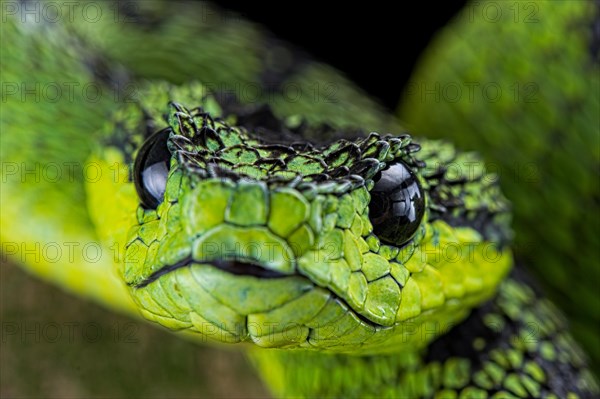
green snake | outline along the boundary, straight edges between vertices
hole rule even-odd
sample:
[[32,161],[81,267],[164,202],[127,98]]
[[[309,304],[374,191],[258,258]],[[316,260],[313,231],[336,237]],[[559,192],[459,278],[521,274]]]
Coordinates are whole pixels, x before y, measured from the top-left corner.
[[[52,102],[38,87],[33,92],[46,97],[43,102],[28,100],[21,86],[3,86],[2,149],[3,171],[1,235],[3,252],[22,264],[25,245],[38,243],[42,252],[54,244],[101,248],[100,255],[91,261],[88,252],[76,250],[69,262],[51,262],[46,255],[23,265],[41,277],[121,311],[137,314],[193,339],[245,344],[259,370],[275,395],[357,397],[539,397],[594,396],[599,390],[560,313],[531,286],[518,267],[512,272],[509,206],[494,178],[475,154],[460,152],[446,142],[412,138],[373,101],[332,70],[294,52],[248,23],[201,25],[185,17],[199,11],[192,4],[179,4],[185,11],[159,3],[139,4],[132,25],[103,21],[93,25],[75,18],[67,24],[25,23],[11,16],[3,26],[2,82],[80,82],[116,95],[92,97],[81,89]],[[307,83],[335,81],[343,101],[315,101],[307,96],[291,102],[282,89],[286,82],[298,82],[305,94]],[[278,91],[256,101],[246,101],[235,84],[276,80]],[[33,181],[27,161],[47,172],[57,165],[62,174]],[[161,25],[160,41],[143,24]],[[26,77],[20,67],[37,60]],[[167,67],[163,60],[179,59]]]
[[[596,373],[600,368],[600,347],[595,328],[600,322],[600,304],[596,284],[600,279],[599,268],[593,265],[600,242],[598,231],[600,225],[598,171],[600,167],[600,133],[597,122],[600,109],[600,30],[598,26],[599,2],[562,1],[554,3],[541,1],[516,3],[473,3],[432,42],[413,76],[401,106],[400,116],[409,128],[427,136],[450,139],[462,148],[475,150],[486,157],[490,169],[499,174],[502,188],[513,205],[515,239],[513,247],[517,258],[526,259],[529,267],[544,285],[551,299],[569,315],[575,337],[580,340],[592,359]],[[531,202],[530,191],[536,191],[538,199]],[[505,142],[510,145],[510,154],[506,154]]]

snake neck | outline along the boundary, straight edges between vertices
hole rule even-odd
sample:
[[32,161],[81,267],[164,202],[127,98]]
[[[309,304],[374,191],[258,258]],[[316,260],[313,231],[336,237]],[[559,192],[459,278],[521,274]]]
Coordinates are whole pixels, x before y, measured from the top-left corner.
[[[592,398],[600,392],[597,382],[585,367],[585,357],[569,336],[564,318],[550,302],[540,297],[537,291],[529,287],[528,278],[521,269],[516,269],[502,285],[496,297],[471,313],[466,320],[422,350],[374,356],[334,355],[300,351],[251,349],[248,354],[271,390],[279,397],[333,397],[356,398],[373,397],[402,398],[426,398],[442,393],[449,398],[496,397],[564,397]],[[552,376],[560,375],[573,383],[568,386]]]

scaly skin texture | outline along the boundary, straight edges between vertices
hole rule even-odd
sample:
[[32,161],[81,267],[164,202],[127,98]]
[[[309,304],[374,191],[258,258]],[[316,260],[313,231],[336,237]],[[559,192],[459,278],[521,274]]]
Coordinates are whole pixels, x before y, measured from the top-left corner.
[[[584,397],[589,395],[591,376],[588,371],[575,373],[567,364],[583,365],[585,358],[566,330],[565,320],[549,301],[538,297],[530,287],[510,278],[501,285],[497,298],[471,314],[461,327],[451,331],[448,336],[437,341],[421,357],[413,354],[355,357],[334,355],[318,356],[308,352],[273,350],[252,350],[253,358],[264,375],[271,375],[271,387],[277,395],[296,397],[401,398],[429,397],[444,398],[471,398],[490,397],[497,398],[538,397],[557,398],[568,397],[575,392]],[[564,385],[565,379],[572,379],[569,387]],[[550,378],[559,374],[563,378]]]
[[[312,368],[332,357],[322,352],[347,352],[336,356],[343,376],[361,370],[367,383],[349,393],[357,397],[370,392],[409,393],[426,396],[449,389],[482,389],[497,394],[503,386],[518,396],[545,390],[591,396],[597,388],[573,349],[562,356],[536,362],[542,371],[526,369],[539,383],[532,383],[519,371],[488,384],[483,376],[476,381],[447,377],[441,383],[428,385],[430,391],[410,391],[406,378],[443,362],[451,376],[477,364],[487,352],[478,340],[474,359],[469,352],[452,353],[450,342],[467,324],[460,324],[447,335],[448,329],[468,316],[469,309],[489,298],[511,262],[508,249],[499,252],[497,265],[476,252],[473,259],[437,262],[424,251],[426,244],[490,244],[495,255],[506,224],[502,197],[476,160],[442,143],[423,140],[420,153],[407,137],[370,137],[355,144],[335,144],[315,150],[304,147],[285,150],[300,153],[282,163],[279,172],[263,169],[264,159],[242,171],[231,165],[252,158],[261,147],[254,137],[261,127],[281,135],[298,128],[299,116],[333,124],[323,131],[333,137],[358,133],[349,126],[366,126],[379,129],[389,121],[367,97],[360,95],[360,113],[351,107],[352,97],[319,113],[320,106],[308,101],[297,106],[272,105],[277,117],[266,116],[261,108],[215,100],[198,83],[177,87],[153,82],[138,90],[141,95],[114,101],[104,99],[92,106],[83,98],[36,102],[11,97],[2,111],[2,140],[2,162],[23,162],[75,162],[75,178],[64,177],[59,183],[38,184],[11,174],[2,190],[2,250],[22,261],[23,246],[9,247],[6,243],[44,244],[64,240],[85,244],[87,239],[104,249],[102,261],[79,259],[69,262],[29,261],[30,270],[67,288],[127,312],[139,306],[143,315],[169,327],[221,341],[251,340],[258,346],[298,346],[307,350],[312,341],[318,345]],[[24,49],[2,57],[3,67],[15,81],[23,81],[22,69],[16,67],[36,55],[36,79],[52,79],[60,73],[79,83],[89,79],[101,85],[116,83],[100,79],[103,66],[117,76],[111,64],[97,61],[103,45],[89,49],[77,40],[86,36],[75,21],[70,28],[82,35],[69,39],[70,56],[55,57],[66,37],[62,26],[23,27],[11,19],[2,28],[3,41],[21,43]],[[385,245],[372,233],[366,206],[375,175],[386,163],[400,159],[410,167],[425,189],[428,211],[417,234],[404,249]],[[170,125],[171,166],[165,200],[156,211],[139,208],[132,185],[130,163],[145,135]],[[279,250],[290,249],[278,262],[251,255],[261,266],[285,275],[271,280],[230,274],[212,266],[227,254],[217,253],[218,259],[210,258],[198,241],[211,234],[211,242],[226,242],[233,237],[250,244],[260,239]],[[352,367],[352,358],[383,368],[394,351],[398,357],[418,360],[394,366],[387,389],[368,366]],[[264,377],[280,393],[312,394],[315,383],[281,383],[277,376]],[[497,319],[513,315],[503,332],[534,317],[509,306],[499,311]],[[195,264],[159,276],[154,272],[190,253]],[[454,162],[479,165],[467,179],[444,166]],[[334,244],[331,257],[319,256],[316,262],[302,261],[308,252],[319,252],[321,244]],[[306,139],[324,133],[315,123],[300,129],[297,138]],[[491,314],[502,302],[502,294],[476,312]],[[406,332],[408,326],[435,332],[422,338]],[[270,327],[252,330],[246,319],[252,317]],[[553,318],[554,310],[542,307],[537,321]],[[102,171],[99,180],[84,174],[90,165]],[[112,278],[114,263],[130,289]],[[45,130],[24,135],[22,126],[39,126]],[[510,280],[501,289],[512,298],[511,284],[521,284]],[[246,142],[238,154],[231,146],[243,138]],[[329,175],[329,182],[310,175],[321,171]],[[13,215],[26,215],[24,224],[14,223]],[[210,157],[219,168],[208,168],[204,157]],[[272,330],[293,323],[298,330]],[[558,335],[562,328],[558,323],[547,328]],[[316,392],[330,393],[327,380]],[[511,336],[501,337],[497,345],[505,346]],[[551,385],[550,379],[564,382],[560,389]],[[505,363],[504,367],[520,370],[518,364]],[[164,283],[172,285],[162,292],[156,287]],[[124,298],[127,290],[132,292],[134,301]],[[324,334],[314,335],[315,330],[328,327]],[[348,86],[343,93],[361,93]],[[324,69],[313,63],[307,71]],[[553,349],[539,343],[540,352]],[[533,307],[542,302],[529,296]],[[347,392],[339,385],[335,396]],[[360,157],[373,159],[361,166]],[[478,214],[491,216],[481,223]],[[171,100],[190,106],[167,104]],[[447,356],[465,358],[455,362]],[[272,149],[262,149],[277,158]],[[562,349],[560,340],[552,348]]]
[[[89,168],[84,165],[101,138],[100,130],[121,104],[137,93],[141,79],[147,77],[179,81],[198,78],[195,72],[197,63],[223,65],[222,54],[238,54],[234,63],[230,60],[227,68],[210,68],[204,76],[205,82],[224,82],[232,76],[222,76],[223,70],[236,71],[234,82],[243,82],[245,88],[263,85],[261,72],[269,69],[267,64],[255,72],[247,72],[246,65],[263,62],[263,55],[270,48],[268,37],[262,30],[250,24],[241,26],[238,40],[246,40],[245,26],[261,39],[241,53],[236,40],[226,40],[222,46],[207,40],[205,51],[198,54],[211,54],[207,61],[193,63],[198,57],[193,50],[186,54],[190,67],[172,65],[177,53],[190,48],[187,42],[200,34],[195,29],[210,29],[218,37],[228,35],[222,31],[235,30],[238,21],[207,20],[203,25],[193,15],[212,14],[207,5],[182,2],[176,7],[165,7],[162,1],[131,3],[140,13],[132,16],[125,10],[115,9],[113,3],[105,4],[100,19],[92,24],[82,18],[82,13],[65,14],[58,23],[23,23],[21,14],[6,15],[6,23],[2,22],[2,80],[8,84],[3,91],[1,130],[15,134],[3,134],[0,155],[6,167],[1,196],[2,202],[1,236],[6,245],[2,250],[36,274],[52,281],[73,280],[65,287],[70,291],[91,297],[121,311],[136,314],[128,295],[116,281],[114,259],[119,255],[114,248],[103,248],[87,212],[84,181],[88,178],[101,184],[102,177],[114,176],[117,171],[112,169],[98,176],[96,164]],[[384,129],[395,125],[393,117],[384,114],[376,103],[326,66],[308,61],[304,67],[275,82],[282,86],[288,81],[301,85],[303,93],[296,102],[307,116],[318,122],[330,116],[351,125],[359,125],[367,120],[373,128]],[[147,40],[147,31],[135,21],[146,20],[152,16],[160,16],[162,39],[153,42],[153,52],[133,51]],[[58,242],[63,254],[73,252],[76,258],[62,257],[57,261],[38,255],[32,262],[22,254],[26,243],[36,253]],[[259,95],[241,98],[253,104],[260,104],[263,93],[270,102],[290,107],[277,87],[265,88]],[[335,97],[313,96],[312,85],[323,88],[328,83],[339,89]],[[166,88],[156,85],[155,97],[163,107],[168,100]],[[91,248],[102,255],[91,263],[84,259],[83,248]],[[41,178],[47,164],[59,168],[59,177]],[[340,101],[338,95],[357,99],[356,108]],[[113,55],[113,60],[103,53],[108,48],[114,51],[122,46],[128,50]],[[29,214],[24,223],[14,223],[10,215]],[[56,119],[61,121],[61,128],[51,135],[46,133],[49,126],[56,126]],[[58,267],[63,259],[80,266],[72,269]],[[20,134],[23,130],[20,114],[28,119],[28,134]],[[178,21],[177,15],[193,16],[185,24]],[[70,251],[68,245],[80,242],[76,251]],[[235,90],[235,83],[222,88]],[[153,70],[135,70],[134,66]],[[146,56],[143,62],[134,57]],[[133,67],[133,72],[121,66]],[[11,201],[13,197],[24,201]],[[60,94],[54,95],[57,86]],[[58,232],[53,226],[61,226]]]
[[475,2],[466,7],[456,20],[438,34],[417,66],[401,105],[400,116],[411,130],[432,137],[452,138],[461,148],[479,151],[501,176],[501,185],[514,206],[516,239],[514,247],[517,257],[526,259],[552,299],[569,315],[576,336],[592,356],[596,372],[600,371],[600,346],[597,336],[597,327],[600,323],[600,303],[597,286],[600,276],[600,269],[595,265],[600,245],[599,185],[597,175],[600,165],[600,134],[598,122],[600,117],[600,69],[599,65],[600,25],[600,5],[597,1],[523,2]]
[[[146,317],[173,329],[200,332],[219,341],[236,342],[250,340],[265,347],[296,346],[323,351],[362,353],[400,351],[428,344],[405,331],[407,319],[418,332],[438,323],[451,324],[465,317],[469,308],[488,298],[511,264],[510,253],[492,244],[507,236],[507,203],[481,167],[472,169],[469,178],[453,175],[443,165],[451,161],[456,165],[477,164],[474,156],[458,154],[449,146],[439,142],[422,141],[422,151],[406,136],[381,138],[376,133],[355,142],[339,141],[319,149],[303,144],[292,147],[261,142],[253,132],[237,128],[217,118],[221,111],[213,96],[205,97],[193,113],[177,103],[162,109],[143,104],[155,89],[140,92],[140,102],[118,116],[111,126],[118,125],[122,129],[106,131],[106,142],[122,143],[125,138],[135,136],[146,123],[160,127],[160,115],[165,115],[171,130],[169,145],[173,152],[164,201],[155,209],[142,209],[130,182],[120,179],[111,185],[87,184],[92,214],[111,198],[128,197],[111,220],[103,210],[95,220],[121,234],[110,236],[123,252],[121,272]],[[400,160],[411,166],[422,180],[429,211],[414,239],[400,247],[381,243],[369,221],[368,206],[374,176],[387,165]],[[241,259],[281,274],[281,278],[267,279],[234,276],[214,268],[212,260]],[[170,92],[176,98],[206,93],[201,85],[186,86],[184,93]],[[275,134],[287,134],[299,141],[310,134],[310,130],[289,131],[283,124]],[[464,261],[448,261],[444,253],[451,244],[457,252],[470,254]],[[342,322],[356,330],[352,337],[337,337]],[[482,217],[487,218],[481,234],[469,226]],[[153,278],[157,273],[182,262],[189,265]],[[351,319],[332,323],[332,316],[348,311]],[[111,166],[111,159],[96,158],[102,164]],[[430,167],[418,168],[426,159]],[[268,116],[263,125],[274,125]],[[232,114],[229,121],[243,120]],[[119,151],[109,147],[109,155]],[[455,206],[455,211],[439,209]],[[120,223],[133,229],[118,228]]]

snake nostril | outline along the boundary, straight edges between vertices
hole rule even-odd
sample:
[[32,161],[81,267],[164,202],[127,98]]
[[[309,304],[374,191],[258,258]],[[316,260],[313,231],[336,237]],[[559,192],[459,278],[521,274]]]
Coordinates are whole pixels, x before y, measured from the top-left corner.
[[240,260],[217,260],[209,262],[214,266],[220,269],[236,275],[246,275],[263,278],[272,278],[285,277],[286,275],[277,271],[252,263]]

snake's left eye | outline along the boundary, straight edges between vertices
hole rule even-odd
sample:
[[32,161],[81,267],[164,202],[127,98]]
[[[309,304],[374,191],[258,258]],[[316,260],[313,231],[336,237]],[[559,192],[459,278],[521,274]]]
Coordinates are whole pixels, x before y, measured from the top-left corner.
[[168,128],[155,133],[146,140],[140,149],[137,155],[134,166],[134,178],[136,190],[141,201],[142,206],[147,209],[155,209],[163,201],[169,169],[171,154],[167,146],[167,142],[171,132]]
[[369,204],[369,215],[375,234],[384,242],[397,246],[403,245],[413,237],[421,222],[425,211],[425,200],[422,188],[415,174],[403,163],[398,161],[380,172],[375,179],[375,184],[371,192],[371,200]]

